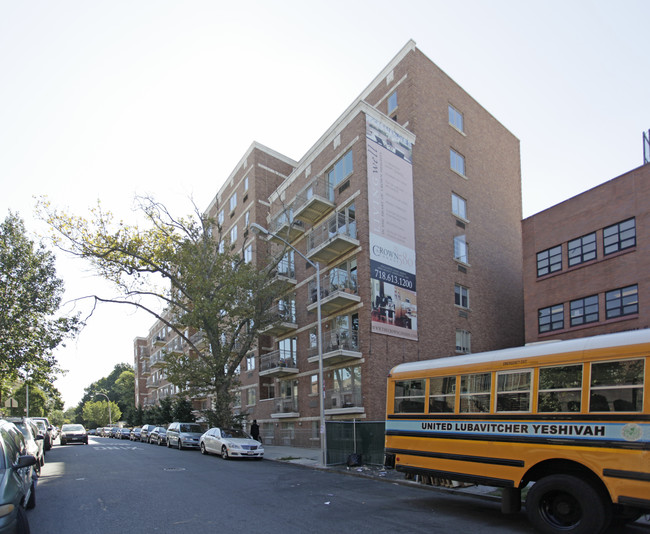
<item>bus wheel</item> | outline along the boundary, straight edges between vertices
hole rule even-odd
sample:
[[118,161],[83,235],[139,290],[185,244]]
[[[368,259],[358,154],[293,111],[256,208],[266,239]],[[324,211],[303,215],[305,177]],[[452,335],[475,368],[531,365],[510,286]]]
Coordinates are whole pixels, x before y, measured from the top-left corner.
[[604,530],[608,525],[611,519],[612,508],[611,504],[601,493],[597,488],[580,478],[568,475],[550,475],[539,480],[529,490],[526,501],[526,510],[529,520],[538,531],[547,534],[569,533],[574,534],[596,534]]

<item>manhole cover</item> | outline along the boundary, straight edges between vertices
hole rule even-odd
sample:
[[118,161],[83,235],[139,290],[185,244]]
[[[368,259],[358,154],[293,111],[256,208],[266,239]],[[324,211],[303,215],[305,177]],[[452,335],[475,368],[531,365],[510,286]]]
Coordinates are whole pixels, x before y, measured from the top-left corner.
[[187,470],[185,468],[177,467],[167,467],[169,468],[164,468],[164,471],[172,472],[177,471],[183,471]]

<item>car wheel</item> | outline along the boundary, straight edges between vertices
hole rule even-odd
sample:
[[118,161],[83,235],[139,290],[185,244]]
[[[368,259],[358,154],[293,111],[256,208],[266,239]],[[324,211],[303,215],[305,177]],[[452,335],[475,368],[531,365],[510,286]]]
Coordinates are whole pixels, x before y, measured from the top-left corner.
[[179,450],[183,450],[182,440],[179,437],[177,444],[178,451]]
[[207,455],[208,453],[208,451],[207,451],[204,443],[202,442],[200,445],[200,450],[203,455]]
[[16,524],[17,528],[16,530],[17,534],[30,534],[30,530],[26,512],[22,507],[18,507],[17,520]]
[[227,447],[224,445],[221,450],[221,455],[224,460],[228,460],[229,458]]
[[36,503],[36,486],[34,482],[35,481],[32,481],[30,489],[30,496],[28,500],[25,505],[26,510],[27,509],[32,509],[35,507]]

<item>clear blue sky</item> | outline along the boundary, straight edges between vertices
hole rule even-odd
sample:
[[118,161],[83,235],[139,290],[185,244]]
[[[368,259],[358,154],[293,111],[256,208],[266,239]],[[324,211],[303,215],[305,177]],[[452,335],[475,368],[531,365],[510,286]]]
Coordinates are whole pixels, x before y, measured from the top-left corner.
[[[178,212],[190,212],[189,196],[202,208],[206,207],[253,140],[298,160],[409,39],[521,140],[524,217],[537,212],[642,164],[642,131],[650,129],[650,71],[646,52],[650,2],[644,0],[523,2],[519,0],[365,2],[253,1],[236,3],[220,1],[114,0],[110,2],[32,0],[28,2],[0,1],[0,217],[10,209],[20,212],[32,232],[45,231],[33,218],[34,196],[47,195],[55,205],[82,214],[98,200],[125,219],[132,218],[133,195],[151,193]],[[122,309],[100,308],[78,340],[58,352],[60,364],[70,372],[56,383],[69,407],[77,404],[86,385],[108,374],[117,362],[132,362],[132,339],[147,333],[151,318]],[[76,262],[60,260],[59,273],[67,283],[69,299],[93,291],[110,292]]]

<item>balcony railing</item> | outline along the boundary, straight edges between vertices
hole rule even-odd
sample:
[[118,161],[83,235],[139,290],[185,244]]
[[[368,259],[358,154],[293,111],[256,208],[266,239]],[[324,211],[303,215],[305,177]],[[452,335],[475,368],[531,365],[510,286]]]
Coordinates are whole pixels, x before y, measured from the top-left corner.
[[338,388],[327,390],[325,393],[325,410],[334,411],[356,412],[363,411],[363,401],[361,393],[361,385]]
[[161,367],[165,365],[165,360],[164,355],[160,352],[159,351],[155,353],[150,357],[150,368],[156,368]]
[[[329,364],[351,360],[361,359],[362,355],[359,349],[359,334],[357,330],[343,329],[339,329],[323,333],[323,360]],[[313,363],[318,361],[318,347],[310,347],[308,350],[308,362]]]
[[314,227],[307,237],[307,256],[312,260],[327,263],[351,250],[359,245],[357,238],[357,230],[356,219],[352,218],[348,212],[344,210],[334,214],[321,223]]
[[275,336],[284,334],[296,329],[298,326],[296,322],[295,307],[295,303],[291,301],[292,302],[284,302],[281,304],[277,304],[268,311],[275,320],[274,323],[261,330],[261,333]]
[[282,243],[282,240],[277,238],[278,236],[290,242],[297,238],[305,232],[305,227],[304,222],[294,218],[292,209],[290,207],[285,209],[271,219],[269,226],[269,233],[268,240]]
[[294,203],[294,217],[307,223],[312,224],[334,209],[333,194],[333,189],[329,183],[327,176],[323,175],[316,178],[296,196]]
[[296,417],[298,414],[298,399],[295,397],[287,397],[275,400],[274,412],[270,415],[274,418],[291,417]]
[[299,372],[297,367],[295,355],[283,350],[279,349],[260,356],[260,367],[259,376],[268,376],[281,377],[295,374]]
[[[340,271],[340,275],[332,272],[326,276],[322,277],[320,286],[321,294],[321,306],[324,313],[328,314],[336,312],[352,304],[360,302],[356,277],[344,271]],[[317,290],[315,281],[311,281],[309,285],[309,303],[306,308],[311,311],[317,308]]]

